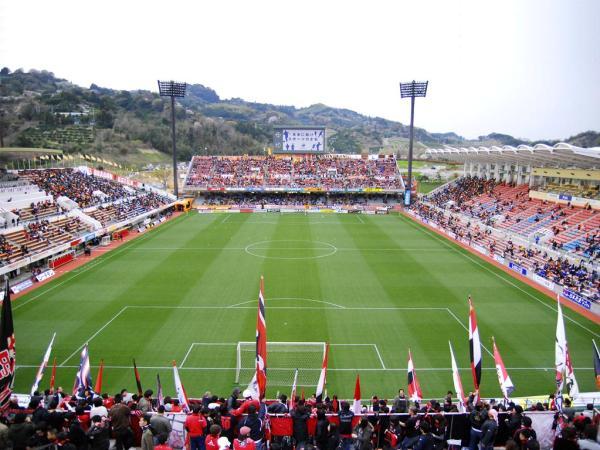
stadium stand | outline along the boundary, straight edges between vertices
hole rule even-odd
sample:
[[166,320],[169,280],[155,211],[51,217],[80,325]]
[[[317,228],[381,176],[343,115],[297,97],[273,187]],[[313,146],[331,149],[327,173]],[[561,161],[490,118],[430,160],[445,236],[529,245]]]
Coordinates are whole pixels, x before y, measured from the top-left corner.
[[[58,250],[70,245],[81,246],[81,238],[92,233],[94,237],[107,233],[100,228],[115,223],[134,222],[148,213],[166,208],[173,200],[165,195],[124,185],[111,179],[97,177],[76,169],[42,169],[38,170],[24,170],[17,173],[4,173],[0,185],[0,201],[2,201],[4,230],[0,236],[0,266],[5,272],[8,265],[12,269],[28,264],[37,255],[43,254],[46,259],[54,248]],[[19,206],[12,209],[11,205]]]
[[341,191],[351,189],[381,189],[387,191],[398,191],[403,189],[403,183],[398,171],[395,158],[391,157],[369,159],[336,155],[322,155],[324,156],[303,157],[279,156],[257,157],[196,156],[192,159],[185,186],[188,191],[196,191],[235,188],[255,189],[274,188],[307,189],[316,188],[326,191]]

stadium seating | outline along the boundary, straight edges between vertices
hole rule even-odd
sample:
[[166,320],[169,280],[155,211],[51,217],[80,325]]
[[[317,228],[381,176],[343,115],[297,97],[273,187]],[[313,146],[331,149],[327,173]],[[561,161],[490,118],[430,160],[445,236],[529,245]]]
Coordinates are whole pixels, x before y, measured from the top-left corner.
[[214,157],[196,156],[192,160],[186,181],[186,187],[198,189],[249,188],[318,188],[324,190],[364,189],[377,188],[388,190],[400,190],[403,186],[394,158],[365,159],[328,156],[309,158],[275,157]]

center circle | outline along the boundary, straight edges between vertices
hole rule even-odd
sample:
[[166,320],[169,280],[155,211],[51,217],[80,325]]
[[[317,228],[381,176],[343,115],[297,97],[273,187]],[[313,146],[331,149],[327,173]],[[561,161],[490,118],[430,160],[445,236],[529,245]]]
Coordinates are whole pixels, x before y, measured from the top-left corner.
[[332,255],[336,253],[338,249],[333,245],[325,242],[304,240],[266,240],[250,244],[245,247],[245,252],[253,256],[268,259],[293,260],[300,260],[324,258]]

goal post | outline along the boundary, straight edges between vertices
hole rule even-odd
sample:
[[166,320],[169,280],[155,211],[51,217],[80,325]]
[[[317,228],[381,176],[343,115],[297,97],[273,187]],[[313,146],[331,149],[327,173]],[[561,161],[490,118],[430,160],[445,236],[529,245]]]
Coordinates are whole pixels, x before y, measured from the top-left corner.
[[[325,342],[273,342],[267,341],[267,372],[268,386],[291,386],[293,383],[295,370],[298,369],[298,385],[307,387],[317,386],[326,346]],[[250,381],[254,375],[256,360],[256,341],[238,342],[236,354],[236,384],[246,380]]]

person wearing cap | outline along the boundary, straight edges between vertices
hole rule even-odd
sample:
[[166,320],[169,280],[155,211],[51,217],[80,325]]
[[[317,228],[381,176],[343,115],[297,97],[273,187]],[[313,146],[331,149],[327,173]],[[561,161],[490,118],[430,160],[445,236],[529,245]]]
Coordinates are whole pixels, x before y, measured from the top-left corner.
[[[505,420],[508,431],[509,436],[515,436],[516,431],[520,429],[522,425],[522,416],[523,408],[519,405],[515,405],[511,408],[509,405],[510,417]],[[516,441],[518,441],[518,434],[517,437]]]
[[184,425],[189,437],[190,445],[190,450],[204,450],[205,448],[204,430],[207,426],[207,422],[203,415],[200,413],[201,405],[195,404],[192,409],[192,414],[187,416]]
[[498,413],[495,409],[491,408],[488,411],[488,418],[483,424],[481,430],[482,432],[481,443],[483,450],[493,450],[494,444],[498,429],[498,425],[497,421]]
[[223,436],[219,438],[217,442],[219,447],[219,450],[229,450],[231,446],[231,443],[227,437]]
[[251,431],[250,427],[246,426],[242,426],[239,430],[238,438],[234,439],[233,446],[234,450],[256,450],[256,446],[254,441],[249,437]]
[[258,411],[260,407],[260,403],[258,399],[253,399],[252,393],[249,389],[245,389],[242,394],[245,400],[240,407],[231,411],[231,414],[236,417],[240,416],[247,413],[250,406],[253,405],[255,406],[255,410]]

